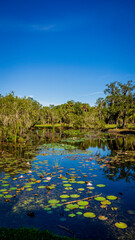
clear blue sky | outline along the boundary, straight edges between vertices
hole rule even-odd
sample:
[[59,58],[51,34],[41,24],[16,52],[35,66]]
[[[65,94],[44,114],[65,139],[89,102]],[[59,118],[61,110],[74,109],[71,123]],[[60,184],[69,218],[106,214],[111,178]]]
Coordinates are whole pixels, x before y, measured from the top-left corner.
[[131,0],[104,0],[31,0],[0,0],[0,93],[4,95],[12,91],[17,95],[21,97],[26,96],[31,96],[44,105],[65,103],[69,100],[79,101],[89,103],[91,106],[95,104],[97,98],[104,97],[103,92],[106,84],[115,81],[120,81],[124,83],[128,80],[135,80],[135,1]]

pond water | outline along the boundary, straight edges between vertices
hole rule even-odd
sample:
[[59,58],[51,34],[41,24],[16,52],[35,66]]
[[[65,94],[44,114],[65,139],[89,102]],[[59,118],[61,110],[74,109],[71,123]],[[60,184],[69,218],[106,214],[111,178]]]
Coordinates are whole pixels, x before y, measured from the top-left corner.
[[54,233],[71,237],[75,236],[79,239],[134,239],[135,233],[135,135],[129,135],[123,136],[97,132],[82,132],[69,130],[65,131],[59,130],[55,132],[51,130],[45,130],[36,132],[36,129],[26,137],[26,141],[15,146],[11,143],[7,144],[3,143],[0,148],[0,227],[18,228],[19,227],[35,227],[42,230],[46,229],[50,230]]

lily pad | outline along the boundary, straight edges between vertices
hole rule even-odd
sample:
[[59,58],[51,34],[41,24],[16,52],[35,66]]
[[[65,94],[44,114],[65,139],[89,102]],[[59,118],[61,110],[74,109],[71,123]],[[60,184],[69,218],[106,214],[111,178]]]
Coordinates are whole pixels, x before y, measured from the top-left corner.
[[34,189],[32,188],[27,188],[26,191],[32,191]]
[[85,218],[86,217],[89,218],[93,218],[97,216],[92,212],[87,212],[83,214]]
[[77,181],[78,184],[84,184],[86,182],[84,181]]
[[95,186],[100,187],[105,187],[107,185],[102,184],[98,184]]
[[78,207],[81,209],[85,209],[85,207],[81,205]]
[[72,185],[70,184],[63,184],[64,187],[70,187]]
[[77,194],[73,194],[71,195],[70,196],[70,197],[75,198],[77,198],[81,196]]
[[116,200],[118,197],[112,195],[108,195],[106,198],[110,200]]
[[79,207],[78,204],[68,204],[67,203],[66,208],[71,209],[77,209]]
[[127,224],[122,222],[116,222],[115,225],[118,229],[119,228],[123,229],[127,228]]
[[14,196],[10,195],[5,195],[4,198],[12,198]]
[[74,188],[70,187],[66,187],[65,190],[72,190]]
[[77,215],[82,215],[82,212],[76,212]]
[[8,190],[6,189],[0,189],[0,192],[6,192]]
[[102,216],[101,215],[99,216],[98,217],[99,220],[104,220],[102,221],[107,220],[107,217],[103,216]]
[[12,188],[9,189],[11,190],[16,190],[17,188],[16,187],[12,187]]
[[89,204],[89,202],[87,201],[78,201],[78,205],[85,206]]
[[78,188],[79,191],[84,191],[86,189],[82,188]]
[[56,199],[52,199],[47,202],[50,204],[56,204],[60,202],[60,201]]
[[69,198],[69,195],[65,194],[59,196],[62,198]]
[[45,188],[45,186],[40,186],[37,188],[41,189]]
[[97,197],[93,199],[95,199],[95,200],[99,201],[103,201],[107,200],[103,197]]
[[106,201],[102,201],[101,204],[106,205],[110,205],[112,203],[108,200],[104,200]]

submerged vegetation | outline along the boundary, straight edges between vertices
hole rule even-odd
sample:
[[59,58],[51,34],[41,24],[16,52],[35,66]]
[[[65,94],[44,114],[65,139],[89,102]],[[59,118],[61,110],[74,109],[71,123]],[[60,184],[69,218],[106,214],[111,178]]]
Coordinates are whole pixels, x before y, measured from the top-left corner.
[[128,127],[132,128],[135,122],[135,97],[134,90],[135,86],[133,85],[132,81],[129,81],[125,84],[115,82],[106,85],[105,94],[107,95],[105,99],[101,98],[98,99],[95,107],[90,107],[89,104],[85,103],[70,101],[64,104],[58,105],[59,106],[50,105],[50,107],[44,107],[39,103],[33,99],[29,97],[20,98],[15,96],[13,92],[5,96],[0,95],[0,136],[1,140],[6,141],[10,141],[19,142],[23,141],[26,137],[28,130],[34,126],[39,128],[46,127],[66,127],[76,129],[106,129],[118,127]]

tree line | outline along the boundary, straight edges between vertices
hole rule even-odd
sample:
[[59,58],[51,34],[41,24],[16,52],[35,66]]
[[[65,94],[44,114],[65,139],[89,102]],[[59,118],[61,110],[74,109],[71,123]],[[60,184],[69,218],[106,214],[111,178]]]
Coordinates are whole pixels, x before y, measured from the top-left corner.
[[92,107],[87,103],[76,102],[72,100],[60,105],[55,106],[51,104],[49,107],[43,106],[38,102],[32,98],[28,97],[20,98],[14,95],[14,91],[5,96],[0,95],[0,135],[1,139],[14,139],[15,143],[18,138],[23,136],[26,131],[36,124],[40,124],[45,125],[50,124],[54,126],[56,124],[69,127],[76,129],[83,128],[104,129],[106,124],[116,124],[116,126],[120,126],[125,128],[127,124],[135,124],[135,91],[134,93],[135,86],[131,80],[124,84],[120,82],[114,82],[106,85],[106,89],[104,91],[107,97],[97,99],[96,103],[94,107]]

